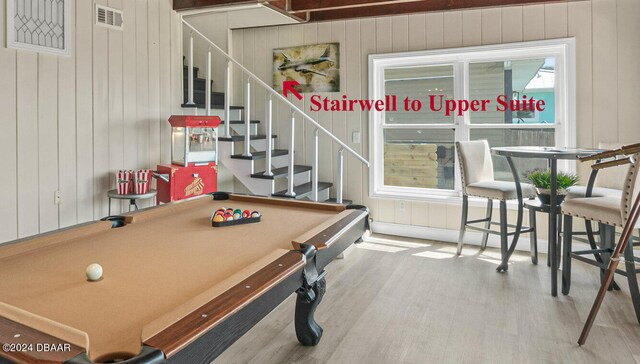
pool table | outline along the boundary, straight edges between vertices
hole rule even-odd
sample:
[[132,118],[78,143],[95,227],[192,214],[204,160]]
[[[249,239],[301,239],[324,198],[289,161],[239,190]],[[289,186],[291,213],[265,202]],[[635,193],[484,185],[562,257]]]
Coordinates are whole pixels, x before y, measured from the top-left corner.
[[[312,317],[325,291],[324,267],[350,245],[359,241],[368,226],[368,210],[362,206],[349,206],[223,193],[214,193],[189,200],[172,203],[11,242],[0,245],[0,343],[0,362],[48,362],[87,363],[123,360],[127,363],[209,363],[290,295],[296,292],[295,329],[297,338],[304,345],[314,346],[320,341],[322,330]],[[211,227],[211,213],[222,206],[261,212],[261,222],[225,227]],[[92,263],[99,263],[104,269],[103,278],[91,282],[86,279],[85,268]]]

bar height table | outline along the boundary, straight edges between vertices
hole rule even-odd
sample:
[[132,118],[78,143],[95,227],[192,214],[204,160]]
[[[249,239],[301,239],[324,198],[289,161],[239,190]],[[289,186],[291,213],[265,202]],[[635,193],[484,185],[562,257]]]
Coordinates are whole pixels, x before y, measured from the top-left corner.
[[557,168],[558,160],[576,160],[580,157],[591,155],[601,150],[588,149],[568,148],[529,146],[516,146],[514,147],[497,147],[491,148],[492,154],[506,157],[515,181],[519,181],[519,175],[511,158],[524,158],[547,159],[550,172],[550,201],[548,219],[548,235],[550,250],[549,254],[551,263],[551,296],[557,296],[557,278],[559,249],[557,235],[557,216],[559,211],[557,201]]

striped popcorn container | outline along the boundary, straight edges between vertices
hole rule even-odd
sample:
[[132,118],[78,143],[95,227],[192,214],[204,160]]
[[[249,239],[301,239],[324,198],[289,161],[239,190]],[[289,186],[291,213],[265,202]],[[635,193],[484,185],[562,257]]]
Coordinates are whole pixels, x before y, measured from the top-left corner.
[[123,195],[129,193],[129,189],[131,178],[131,171],[125,170],[118,170],[117,173],[116,178],[116,182],[118,193]]
[[139,170],[135,172],[135,181],[134,190],[135,194],[144,194],[148,193],[151,180],[150,178],[151,172],[150,170]]

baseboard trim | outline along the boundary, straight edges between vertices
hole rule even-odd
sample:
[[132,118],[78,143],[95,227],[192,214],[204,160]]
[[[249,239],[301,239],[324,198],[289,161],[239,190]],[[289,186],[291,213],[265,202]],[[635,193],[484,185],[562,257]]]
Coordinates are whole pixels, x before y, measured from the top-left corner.
[[[377,233],[405,237],[416,238],[456,243],[458,242],[459,231],[450,229],[427,227],[374,221],[371,225],[372,232]],[[482,234],[477,232],[466,231],[464,241],[465,245],[480,245]],[[520,236],[516,250],[530,252],[530,241],[527,233]],[[496,235],[489,235],[488,246],[491,247],[500,248],[500,238]],[[547,253],[547,239],[542,239],[538,238],[538,253]]]

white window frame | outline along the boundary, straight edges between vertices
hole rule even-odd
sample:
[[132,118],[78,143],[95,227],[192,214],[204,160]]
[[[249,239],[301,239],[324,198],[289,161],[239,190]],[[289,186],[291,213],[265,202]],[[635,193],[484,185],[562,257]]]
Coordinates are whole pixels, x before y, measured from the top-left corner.
[[[559,147],[576,146],[576,133],[575,38],[563,38],[551,40],[536,41],[422,51],[369,55],[369,99],[384,99],[384,70],[388,68],[428,66],[450,64],[454,65],[454,99],[469,99],[468,79],[469,63],[524,59],[555,57],[555,123],[547,125],[541,124],[470,124],[470,112],[466,112],[461,116],[455,116],[454,123],[449,125],[455,130],[455,140],[470,140],[470,129],[479,128],[529,129],[535,127],[555,129],[555,144]],[[453,190],[391,186],[384,185],[384,146],[385,112],[370,111],[369,116],[370,138],[369,143],[371,166],[369,170],[369,196],[380,198],[399,198],[409,200],[438,201],[457,200],[461,194],[461,185],[458,167],[454,169],[455,186]],[[446,129],[448,124],[392,124],[388,128],[427,129]],[[559,162],[559,170],[575,173],[575,162],[563,161]]]
[[25,43],[19,42],[15,40],[15,28],[14,24],[15,10],[15,0],[6,0],[6,42],[7,48],[11,48],[36,52],[45,53],[62,56],[71,56],[71,45],[73,41],[73,34],[74,30],[71,27],[71,18],[70,4],[71,0],[64,0],[64,47],[61,49]]

